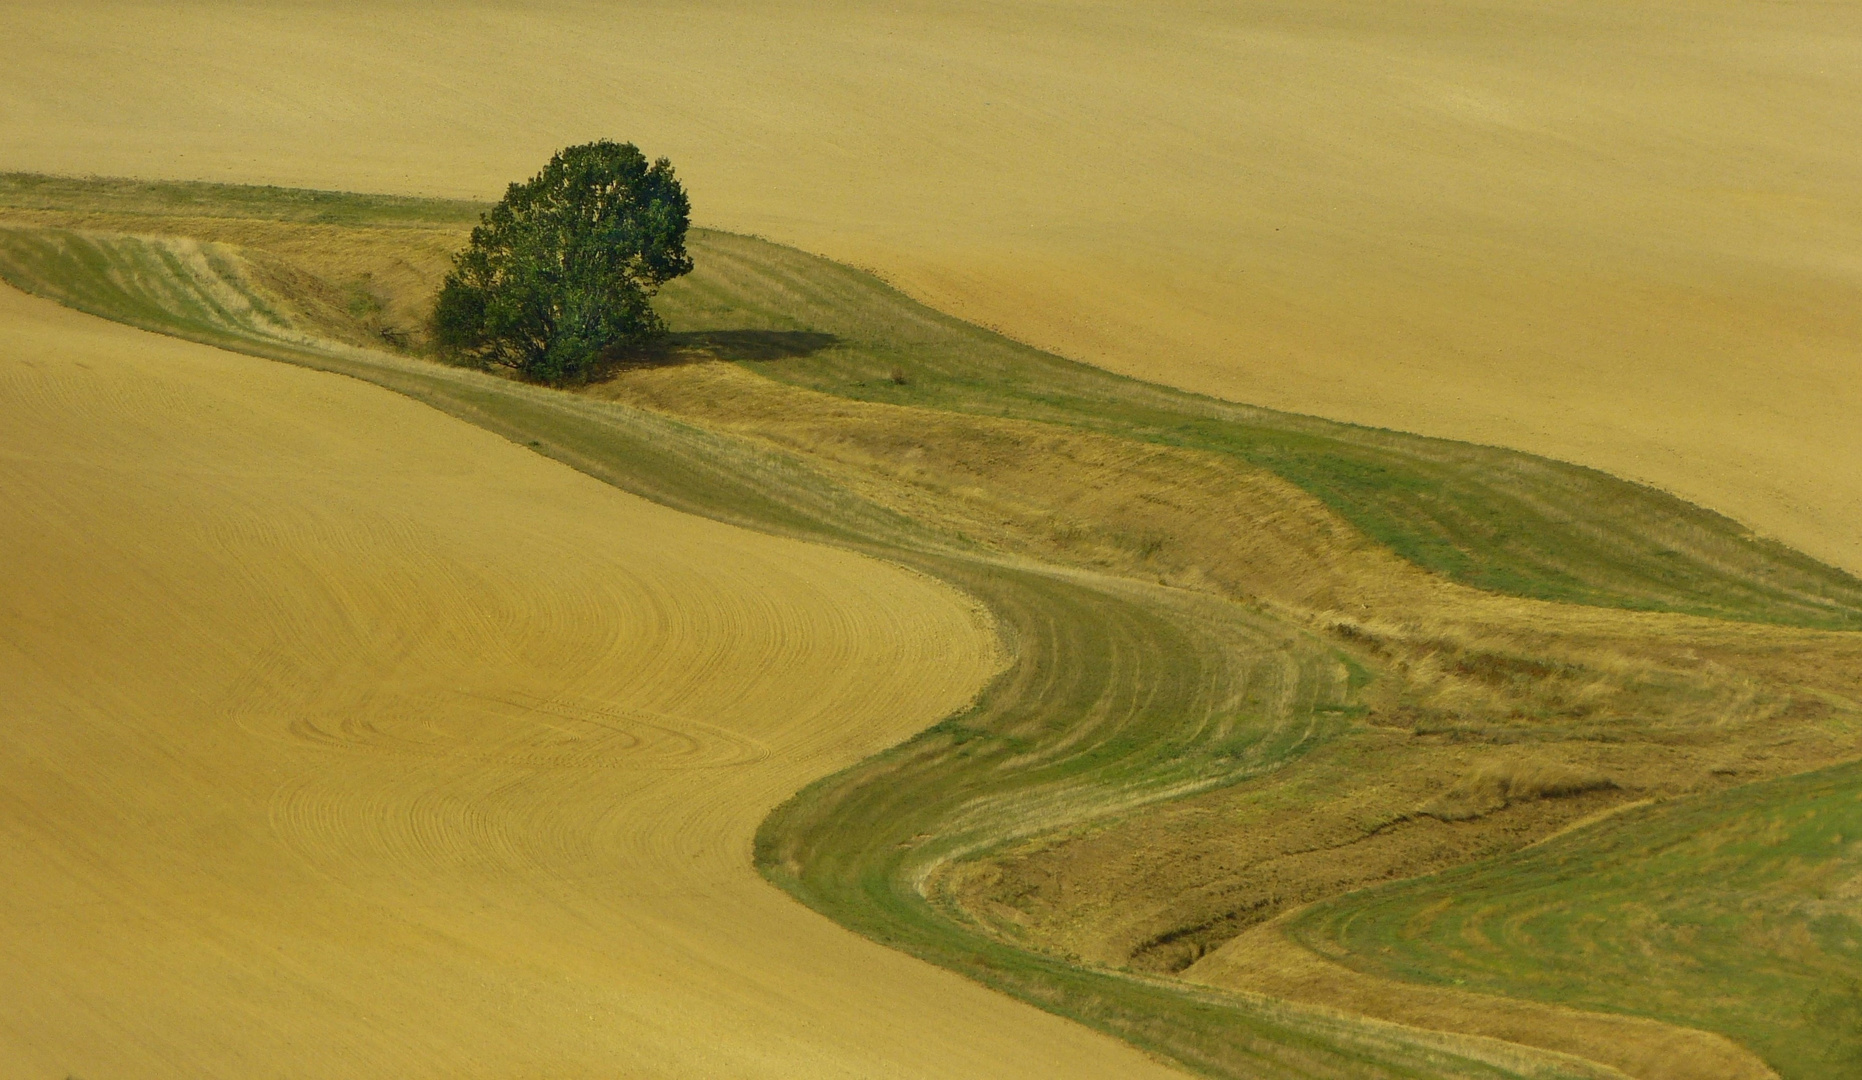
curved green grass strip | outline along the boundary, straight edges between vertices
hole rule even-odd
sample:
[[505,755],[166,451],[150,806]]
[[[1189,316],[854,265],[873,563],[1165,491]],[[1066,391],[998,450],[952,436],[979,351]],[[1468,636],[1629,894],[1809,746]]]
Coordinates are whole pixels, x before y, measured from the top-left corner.
[[147,329],[205,339],[244,339],[293,342],[301,339],[265,297],[246,281],[231,254],[217,246],[185,240],[0,227],[0,275],[29,291],[57,299],[73,307]]
[[474,225],[485,208],[484,204],[458,200],[203,182],[60,176],[0,171],[0,206],[24,210],[45,210],[110,215],[243,218],[258,220],[317,224],[387,226]]
[[1290,931],[1297,940],[1352,967],[1392,978],[1643,1016],[1721,1032],[1757,1052],[1787,1080],[1809,1080],[1862,1075],[1862,762],[1634,811],[1507,857],[1326,901],[1295,919]]
[[1549,600],[1832,629],[1862,628],[1862,581],[1776,543],[1753,536],[1738,523],[1662,492],[1589,469],[1514,451],[1371,429],[1225,402],[1142,382],[1053,356],[927,308],[862,271],[754,238],[699,230],[691,240],[696,272],[667,286],[658,303],[672,326],[700,339],[731,331],[791,336],[795,354],[767,360],[747,349],[744,364],[770,378],[849,398],[1030,419],[1229,455],[1273,472],[1317,497],[1363,532],[1420,565],[1477,588]]
[[1438,1037],[1259,998],[1201,992],[1183,984],[1078,966],[988,937],[936,899],[939,868],[1023,836],[1171,796],[1261,776],[1331,737],[1343,725],[1335,706],[1347,691],[1336,659],[1326,648],[1265,617],[1239,617],[1233,605],[1181,594],[956,560],[912,560],[984,599],[1021,645],[1016,663],[969,712],[937,725],[910,742],[808,787],[771,814],[757,834],[756,859],[765,876],[818,911],[868,936],[1206,1073],[1224,1077],[1601,1076],[1584,1065],[1497,1044]]

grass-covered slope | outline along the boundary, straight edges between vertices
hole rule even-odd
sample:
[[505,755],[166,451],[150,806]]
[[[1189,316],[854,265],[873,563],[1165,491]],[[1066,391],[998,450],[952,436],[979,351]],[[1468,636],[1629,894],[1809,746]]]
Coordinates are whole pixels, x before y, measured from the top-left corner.
[[9,280],[32,284],[70,306],[136,326],[206,340],[304,343],[305,337],[252,283],[237,254],[223,245],[191,239],[28,229],[0,229],[0,250],[4,250]]
[[771,815],[757,835],[757,863],[771,879],[810,906],[871,937],[1118,1036],[1209,1075],[1243,1077],[1602,1076],[1596,1067],[1501,1044],[1376,1025],[1285,1002],[1205,993],[1184,985],[1075,964],[1003,941],[928,897],[924,882],[941,868],[1011,840],[1182,793],[1267,774],[1340,734],[1348,724],[1347,684],[1325,646],[1266,619],[1238,620],[1225,604],[1154,590],[947,559],[920,563],[987,600],[1018,642],[1018,662],[975,707],[887,753],[806,789]]
[[843,397],[1060,423],[1167,445],[1212,450],[1271,471],[1314,495],[1356,527],[1415,563],[1468,585],[1516,595],[1578,603],[1834,628],[1862,627],[1862,581],[1777,544],[1755,537],[1734,521],[1655,490],[1591,470],[1512,451],[1358,427],[1227,403],[1132,380],[1047,354],[924,307],[864,272],[752,238],[701,232],[692,244],[698,271],[668,286],[659,302],[674,327],[691,331],[763,331],[763,349],[720,350],[743,358],[792,353],[756,369],[770,377]]
[[0,205],[14,211],[105,214],[126,217],[209,217],[342,226],[472,226],[485,208],[468,201],[189,181],[155,181],[118,178],[83,178],[12,172],[0,174]]
[[1721,1031],[1756,1049],[1788,1080],[1810,1080],[1862,1074],[1862,766],[1851,764],[1664,806],[1643,808],[1502,859],[1352,895],[1320,905],[1292,923],[1295,939],[1354,968],[1400,979],[1662,1019]]

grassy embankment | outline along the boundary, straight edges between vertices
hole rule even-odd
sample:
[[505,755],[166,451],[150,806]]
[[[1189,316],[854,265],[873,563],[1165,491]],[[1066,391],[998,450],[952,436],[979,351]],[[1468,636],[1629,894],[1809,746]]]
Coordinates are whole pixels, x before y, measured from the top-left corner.
[[748,238],[710,233],[699,238],[706,271],[667,289],[662,305],[675,327],[730,327],[797,341],[803,354],[757,369],[773,379],[854,400],[1039,421],[1167,446],[1211,451],[1271,472],[1312,495],[1355,527],[1408,560],[1460,583],[1513,595],[1629,609],[1670,611],[1805,626],[1856,629],[1862,583],[1748,531],[1724,517],[1604,473],[1511,451],[1371,429],[1238,405],[1128,379],[1040,352],[918,305],[859,271]]
[[[1316,1075],[1547,1075],[1564,1068],[1471,1040],[1435,1040],[1253,997],[1216,994],[1059,961],[1067,943],[988,896],[1017,865],[992,858],[1026,841],[1046,852],[1142,831],[1160,815],[1131,811],[1173,796],[1224,800],[1231,815],[1281,796],[1267,778],[1297,771],[1358,785],[1405,754],[1452,780],[1474,747],[1529,745],[1569,773],[1600,745],[1617,749],[1600,781],[1532,793],[1612,797],[1730,783],[1747,745],[1770,739],[1770,775],[1841,756],[1851,709],[1780,655],[1845,648],[1838,638],[1634,615],[1577,614],[1447,584],[1447,579],[1524,596],[1832,628],[1857,626],[1862,586],[1661,493],[1524,455],[1289,417],[1158,389],[1055,359],[919,307],[864,275],[772,244],[710,233],[693,238],[702,270],[663,297],[678,336],[667,364],[626,372],[591,395],[565,395],[330,342],[397,344],[472,207],[205,187],[12,180],[3,252],[8,279],[76,306],[147,327],[360,376],[420,398],[650,498],[727,520],[846,543],[926,568],[985,597],[1017,645],[1017,665],[972,712],[798,797],[768,822],[758,847],[764,870],[811,905],[867,933],[1218,1075],[1271,1066]],[[1510,796],[1447,810],[1345,799],[1331,811],[1352,826],[1317,847],[1343,853],[1417,825],[1461,821],[1477,836],[1451,862],[1514,847],[1564,822],[1557,812],[1509,818]],[[1246,924],[1219,894],[1151,937],[1203,947]],[[1354,885],[1363,881],[1315,870],[1248,918]],[[1675,638],[1628,665],[1611,661],[1626,639]],[[1184,830],[1145,840],[1167,852],[1198,839]],[[1192,498],[1173,504],[1158,495],[1187,485]],[[1426,870],[1411,850],[1388,865]]]
[[1862,1064],[1862,827],[1862,768],[1850,764],[1664,806],[1642,808],[1507,857],[1319,904],[1293,921],[1290,933],[1298,941],[1353,968],[1403,980],[1523,997],[1580,1008],[1643,1015],[1727,1033],[1755,1049],[1785,1077],[1854,1076]]

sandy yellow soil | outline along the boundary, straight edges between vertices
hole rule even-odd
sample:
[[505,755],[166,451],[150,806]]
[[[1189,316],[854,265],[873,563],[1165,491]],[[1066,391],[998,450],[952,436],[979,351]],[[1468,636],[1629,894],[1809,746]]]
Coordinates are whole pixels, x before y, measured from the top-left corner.
[[812,778],[902,738],[967,700],[1001,660],[993,631],[965,597],[891,565],[686,517],[618,492],[476,429],[369,385],[137,332],[0,290],[0,857],[0,1074],[27,1077],[1012,1077],[1165,1075],[1133,1050],[845,932],[762,882],[750,867],[749,839],[767,809]]
[[0,141],[9,168],[257,181],[492,197],[563,143],[609,134],[676,160],[706,224],[761,233],[880,269],[925,299],[1077,357],[1246,401],[1530,449],[1661,484],[1852,569],[1862,569],[1862,431],[1850,421],[1862,331],[1862,5],[1728,0],[1448,0],[1444,3],[1305,0],[1242,4],[1062,2],[527,4],[142,4],[81,0],[0,10]]

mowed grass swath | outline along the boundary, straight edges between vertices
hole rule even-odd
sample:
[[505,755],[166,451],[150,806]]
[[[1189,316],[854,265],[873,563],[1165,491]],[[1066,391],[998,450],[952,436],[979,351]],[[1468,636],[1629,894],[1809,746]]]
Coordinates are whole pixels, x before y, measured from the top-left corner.
[[[1312,1075],[1602,1075],[1617,1047],[1537,1053],[1530,1023],[1496,1043],[1482,1031],[1433,1035],[1327,1011],[1323,987],[1293,1002],[1114,969],[1167,973],[1289,907],[1367,883],[1317,860],[1359,863],[1372,880],[1505,853],[1600,809],[1812,768],[1851,753],[1856,715],[1856,581],[1663,493],[1543,459],[1233,406],[1080,368],[927,310],[858,271],[760,241],[707,232],[693,237],[698,271],[662,295],[675,334],[664,354],[578,396],[556,393],[360,346],[389,341],[367,319],[417,309],[418,279],[434,277],[460,212],[375,222],[360,203],[345,226],[256,219],[263,196],[241,191],[225,218],[201,212],[215,188],[187,189],[185,213],[167,213],[125,184],[71,185],[64,209],[45,206],[44,184],[22,180],[0,257],[7,279],[89,310],[381,382],[665,504],[788,534],[821,537],[924,569],[987,601],[1016,660],[972,709],[805,791],[763,824],[756,847],[764,871],[811,905],[866,933],[1215,1075],[1271,1068]],[[1276,895],[1252,899],[1205,875],[1259,876],[1201,856],[1215,820],[1290,849],[1258,853],[1287,870]],[[330,301],[361,283],[381,300],[365,319]],[[222,296],[249,294],[283,323],[242,319]],[[177,240],[221,246],[214,262],[162,257]],[[1147,883],[1105,852],[1153,850]],[[1040,882],[1065,867],[1082,888],[1057,901]],[[1507,784],[1496,799],[1487,778],[1585,777],[1585,783]],[[1743,1068],[1737,1047],[1708,1047]],[[282,192],[285,207],[319,200]]]
[[1667,806],[1642,808],[1508,857],[1323,903],[1291,924],[1294,939],[1355,968],[1399,978],[1590,1009],[1647,1015],[1726,1032],[1758,1050],[1785,1077],[1847,1076],[1862,1067],[1862,932],[1855,902],[1862,878],[1857,841],[1862,835],[1862,769],[1848,764]]

